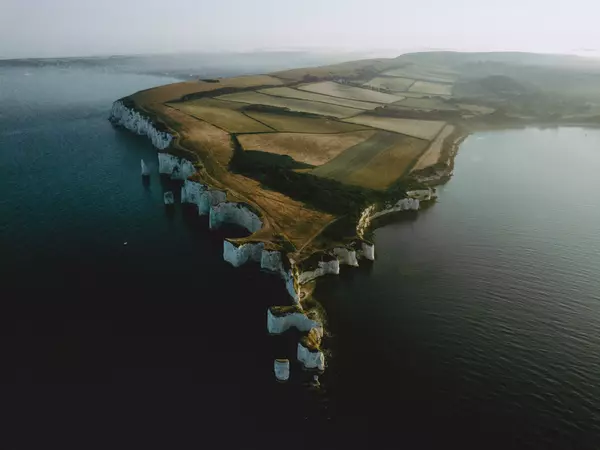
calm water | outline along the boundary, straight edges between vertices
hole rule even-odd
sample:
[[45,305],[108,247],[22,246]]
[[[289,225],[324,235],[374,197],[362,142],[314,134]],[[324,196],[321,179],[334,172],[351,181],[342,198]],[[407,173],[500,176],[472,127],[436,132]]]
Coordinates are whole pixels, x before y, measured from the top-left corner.
[[328,309],[332,357],[318,394],[293,385],[276,385],[272,376],[273,339],[265,334],[265,307],[286,298],[281,282],[252,268],[234,269],[222,261],[222,234],[208,232],[206,221],[181,212],[167,213],[162,203],[162,190],[178,188],[154,174],[147,186],[139,178],[139,158],[155,163],[155,151],[145,140],[112,128],[106,119],[112,100],[137,90],[172,81],[168,78],[86,70],[3,68],[0,76],[0,258],[5,302],[22,305],[16,312],[3,314],[3,353],[13,361],[2,374],[4,406],[10,417],[1,447],[28,448],[41,441],[87,448],[129,447],[196,448],[211,441],[218,448],[234,443],[239,448],[328,444],[379,444],[380,448],[424,447],[434,443],[525,448],[597,448],[600,418],[600,200],[597,195],[600,169],[600,132],[580,129],[525,130],[477,134],[462,144],[453,180],[442,189],[438,204],[414,217],[377,230],[377,262],[323,281],[317,293]]

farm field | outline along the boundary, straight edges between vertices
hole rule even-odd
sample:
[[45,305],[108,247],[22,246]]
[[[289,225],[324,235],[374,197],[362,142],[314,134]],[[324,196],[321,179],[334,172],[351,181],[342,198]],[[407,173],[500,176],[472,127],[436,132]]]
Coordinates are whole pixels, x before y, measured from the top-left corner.
[[453,83],[457,78],[457,74],[451,70],[444,67],[429,66],[423,65],[407,65],[407,66],[400,68],[388,70],[383,72],[382,75],[397,77],[409,78],[434,82],[440,82]]
[[432,98],[407,98],[401,101],[394,104],[393,106],[399,106],[408,108],[413,109],[432,110],[447,111],[452,111],[459,110],[458,107],[450,103],[445,102],[437,97]]
[[370,110],[382,106],[379,104],[328,96],[305,91],[302,91],[286,87],[277,87],[259,90],[258,92],[274,96],[312,101],[326,103],[364,110]]
[[452,85],[432,82],[426,81],[417,81],[410,87],[409,91],[413,92],[417,92],[430,94],[435,95],[452,95]]
[[254,75],[220,79],[218,83],[214,83],[201,81],[188,81],[161,86],[138,92],[131,96],[135,103],[141,106],[154,103],[164,103],[181,99],[183,96],[201,92],[207,92],[223,88],[245,88],[255,86],[278,86],[284,84],[280,79],[267,75]]
[[467,104],[459,104],[458,106],[462,109],[471,112],[475,114],[479,114],[484,115],[493,113],[496,109],[484,106]]
[[205,121],[220,128],[232,133],[257,132],[268,132],[274,130],[249,117],[237,110],[241,106],[239,103],[229,102],[208,98],[180,103],[172,103],[167,105],[189,115]]
[[324,117],[320,118],[304,117],[290,113],[272,113],[252,111],[247,111],[246,114],[250,117],[265,124],[270,127],[280,132],[313,133],[320,133],[324,134],[341,133],[364,130],[369,128],[363,125],[359,125],[342,122]]
[[446,123],[442,121],[409,119],[364,115],[345,119],[346,122],[365,125],[384,130],[403,134],[417,138],[427,140],[433,140]]
[[444,145],[444,141],[454,132],[455,128],[453,125],[446,125],[436,138],[432,141],[429,147],[421,156],[415,165],[412,170],[420,170],[437,163],[440,157]]
[[385,89],[392,91],[401,92],[406,91],[416,80],[408,78],[394,77],[376,77],[364,84],[366,86]]
[[347,150],[326,164],[315,169],[311,173],[317,176],[334,179],[343,183],[356,185],[368,188],[380,190],[385,189],[405,173],[429,144],[426,141],[385,131],[379,131],[363,142]]
[[298,162],[318,166],[326,163],[347,149],[357,145],[373,136],[377,132],[373,130],[348,133],[332,134],[278,133],[259,134],[239,135],[238,139],[244,150],[254,150],[289,156]]
[[362,101],[389,104],[403,99],[404,97],[396,95],[388,94],[370,90],[345,85],[329,81],[325,81],[301,86],[297,89],[335,97],[338,97]]
[[243,103],[250,104],[256,104],[279,107],[295,111],[340,118],[350,117],[361,112],[361,110],[335,105],[306,101],[307,100],[292,99],[270,96],[262,93],[251,91],[229,94],[217,97],[218,99]]

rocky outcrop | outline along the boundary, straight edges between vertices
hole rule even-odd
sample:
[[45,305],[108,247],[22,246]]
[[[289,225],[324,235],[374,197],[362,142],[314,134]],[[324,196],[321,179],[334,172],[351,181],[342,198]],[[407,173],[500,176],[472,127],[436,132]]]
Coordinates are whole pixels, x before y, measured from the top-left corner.
[[298,277],[299,284],[303,284],[325,275],[331,274],[335,275],[339,275],[340,269],[340,262],[336,259],[328,261],[319,261],[317,266],[314,270],[301,272]]
[[196,172],[196,170],[191,161],[166,153],[160,152],[158,153],[159,169],[159,173],[169,175],[172,179],[185,180]]
[[322,351],[318,349],[312,349],[304,346],[302,342],[299,341],[297,351],[297,360],[303,364],[304,369],[309,370],[317,370],[321,372],[325,370],[325,360],[324,355]]
[[173,192],[169,191],[168,191],[163,194],[165,206],[166,205],[173,205],[175,202],[174,196]]
[[238,225],[244,228],[252,234],[262,228],[262,222],[257,215],[241,203],[227,202],[223,202],[211,207],[209,218],[209,226],[211,230],[219,228],[222,224],[227,223]]
[[312,328],[322,329],[322,325],[317,322],[308,318],[304,312],[298,307],[287,312],[279,312],[277,307],[267,309],[267,329],[270,334],[280,334],[293,327],[302,332],[309,332]]
[[115,124],[123,127],[138,134],[147,136],[155,147],[161,150],[166,149],[172,143],[173,136],[165,132],[158,131],[150,120],[133,109],[126,107],[121,100],[113,103],[109,119]]
[[264,243],[261,242],[257,243],[251,243],[243,244],[238,246],[230,241],[226,240],[224,242],[224,260],[228,262],[235,267],[239,267],[249,262],[261,262],[262,255],[264,248]]
[[375,253],[374,244],[366,243],[368,242],[363,241],[361,244],[361,249],[362,255],[365,259],[373,261],[375,260]]
[[222,191],[211,189],[200,183],[188,180],[185,180],[181,192],[182,203],[194,204],[197,206],[199,215],[206,215],[210,214],[211,208],[226,201],[226,193]]
[[339,262],[339,264],[342,264],[357,267],[359,266],[357,258],[356,250],[353,250],[341,247],[336,247],[338,248],[334,248],[333,252],[336,258]]
[[284,280],[287,291],[294,301],[297,305],[300,302],[299,295],[296,288],[296,284],[292,269],[286,270],[283,263],[283,256],[281,252],[275,251],[263,250],[261,257],[261,269],[278,275]]
[[150,173],[148,168],[143,159],[141,159],[141,175],[144,176],[149,176]]
[[290,374],[290,363],[288,359],[275,359],[274,364],[274,371],[277,381],[283,382],[288,381]]

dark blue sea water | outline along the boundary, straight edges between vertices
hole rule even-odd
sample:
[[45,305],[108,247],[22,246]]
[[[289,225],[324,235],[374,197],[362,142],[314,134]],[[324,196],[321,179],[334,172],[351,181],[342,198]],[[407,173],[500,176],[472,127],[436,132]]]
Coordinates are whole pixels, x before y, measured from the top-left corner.
[[0,448],[76,447],[81,448],[236,448],[307,447],[441,448],[456,444],[467,448],[597,448],[600,442],[600,201],[597,195],[600,166],[600,131],[571,128],[480,133],[467,139],[459,151],[454,178],[443,188],[437,205],[376,231],[377,261],[323,280],[316,294],[328,310],[330,356],[321,391],[314,392],[295,384],[277,385],[272,376],[272,356],[286,351],[286,344],[265,335],[265,308],[287,298],[281,282],[251,267],[235,270],[222,261],[222,238],[238,230],[209,233],[206,221],[177,208],[171,213],[162,205],[162,190],[178,188],[154,172],[147,186],[139,177],[141,157],[156,170],[155,151],[145,139],[114,129],[106,119],[113,100],[137,90],[174,81],[169,78],[81,68],[3,67],[0,71],[0,261],[3,306],[19,305],[2,313],[2,412],[6,413]]

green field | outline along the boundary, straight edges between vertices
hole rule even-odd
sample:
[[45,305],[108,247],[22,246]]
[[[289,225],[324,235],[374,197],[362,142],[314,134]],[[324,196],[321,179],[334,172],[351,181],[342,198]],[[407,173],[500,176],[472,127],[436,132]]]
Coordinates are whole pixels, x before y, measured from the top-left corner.
[[334,179],[343,183],[357,185],[368,188],[381,190],[385,189],[409,170],[428,145],[426,141],[381,130],[363,142],[348,149],[326,164],[311,171],[311,173],[317,176]]
[[251,134],[238,136],[238,139],[244,150],[256,150],[281,155],[287,155],[296,161],[314,166],[319,166],[326,163],[348,149],[357,145],[373,136],[377,131],[370,130],[350,133],[332,134],[283,133]]
[[274,96],[304,100],[331,104],[364,110],[372,110],[382,105],[375,103],[371,103],[323,95],[305,91],[302,91],[286,87],[278,87],[276,88],[270,88],[257,91],[259,92]]
[[407,98],[401,101],[394,104],[393,106],[399,106],[412,109],[424,110],[428,110],[451,111],[459,110],[458,107],[450,103],[444,101],[438,97],[432,98]]
[[298,89],[334,97],[338,97],[362,101],[386,104],[392,103],[403,99],[404,97],[375,91],[368,89],[364,89],[328,81],[300,86]]
[[320,118],[303,117],[292,113],[272,113],[251,111],[247,111],[246,114],[251,117],[280,132],[313,133],[321,133],[325,134],[336,133],[344,133],[369,129],[366,126],[346,123],[324,117]]
[[197,100],[181,103],[173,103],[168,105],[195,118],[203,120],[224,130],[233,133],[256,132],[264,132],[273,131],[272,129],[256,121],[237,110],[241,105],[238,103],[222,101],[210,98]]
[[375,77],[363,85],[392,91],[401,92],[406,91],[416,80],[408,78],[392,77]]
[[430,140],[435,138],[446,123],[442,121],[409,119],[364,115],[359,116],[350,118],[345,120],[346,122],[370,126],[379,129],[403,134],[421,139]]
[[390,70],[383,72],[382,75],[396,77],[409,78],[434,82],[441,82],[452,83],[457,79],[458,75],[457,73],[445,67],[424,65],[413,65],[411,64],[404,67]]
[[288,108],[289,110],[325,116],[341,118],[350,117],[360,112],[360,110],[329,104],[306,101],[307,100],[292,99],[270,96],[262,93],[251,91],[237,93],[224,95],[216,98],[224,100],[243,103],[273,106],[283,108]]
[[409,92],[415,92],[424,93],[434,95],[452,95],[452,85],[450,84],[437,83],[428,81],[417,81],[410,87]]

